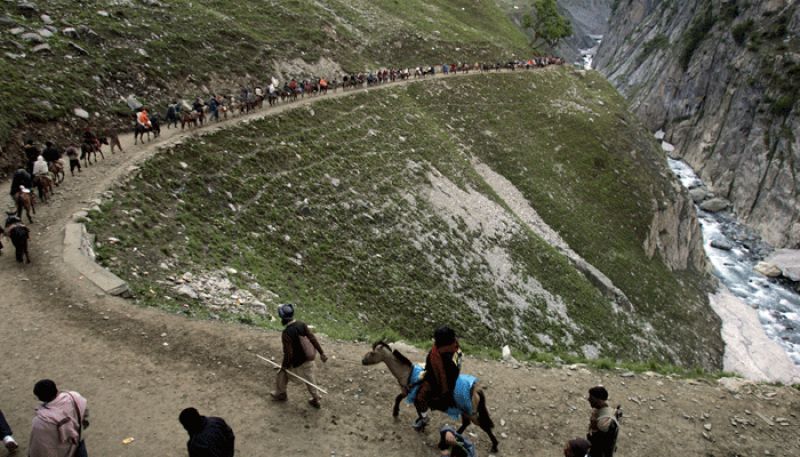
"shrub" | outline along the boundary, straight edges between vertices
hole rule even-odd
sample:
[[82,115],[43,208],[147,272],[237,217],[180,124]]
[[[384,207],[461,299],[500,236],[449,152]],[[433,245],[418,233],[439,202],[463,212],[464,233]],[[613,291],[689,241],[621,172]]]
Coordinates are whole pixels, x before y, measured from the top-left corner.
[[743,45],[747,39],[748,35],[752,31],[754,24],[753,19],[748,20],[738,24],[732,28],[731,33],[734,40],[738,45]]
[[645,43],[643,47],[641,52],[637,58],[637,62],[640,63],[646,59],[652,54],[658,50],[666,48],[670,44],[668,39],[664,34],[660,34]]
[[793,107],[797,101],[797,94],[786,94],[781,96],[776,100],[772,103],[771,110],[773,114],[780,116],[787,116],[791,111]]
[[680,58],[680,64],[685,71],[688,67],[693,55],[715,23],[716,20],[709,5],[707,5],[705,9],[698,15],[687,30],[684,37],[684,46]]

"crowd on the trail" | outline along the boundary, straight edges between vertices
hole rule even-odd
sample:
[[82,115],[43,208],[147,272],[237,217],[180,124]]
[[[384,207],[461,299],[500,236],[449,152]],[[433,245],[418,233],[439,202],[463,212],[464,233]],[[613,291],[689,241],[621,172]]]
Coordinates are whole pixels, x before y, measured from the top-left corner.
[[[403,391],[395,400],[394,415],[398,415],[398,405],[403,398],[414,405],[418,416],[411,426],[418,431],[423,432],[433,419],[432,411],[441,411],[463,420],[458,429],[446,424],[440,427],[438,447],[441,456],[477,457],[476,447],[464,432],[471,422],[479,425],[492,439],[492,452],[496,452],[498,443],[491,430],[493,426],[486,404],[486,398],[475,377],[461,374],[463,355],[455,331],[446,325],[434,330],[432,347],[426,356],[424,365],[415,365],[384,342],[378,342],[363,360],[364,365],[381,361],[402,367],[403,379],[398,379]],[[169,104],[163,117],[167,128],[203,125],[206,119],[217,121],[233,113],[245,113],[261,107],[265,100],[272,106],[280,101],[289,101],[308,96],[325,95],[328,91],[347,90],[433,75],[537,68],[565,63],[560,58],[536,57],[529,60],[470,64],[457,63],[413,68],[386,68],[374,71],[342,74],[335,78],[290,79],[281,85],[274,79],[262,86],[242,87],[238,95],[211,94],[208,99],[198,98],[191,103],[176,100]],[[74,142],[69,143],[62,149],[48,140],[42,149],[29,139],[23,146],[25,165],[13,174],[10,193],[15,205],[0,230],[13,242],[17,262],[31,261],[28,253],[29,229],[22,221],[23,211],[32,224],[37,199],[47,203],[54,188],[63,182],[67,165],[72,177],[97,160],[97,154],[104,158],[102,145],[123,152],[117,132],[85,128]],[[53,380],[43,379],[34,384],[33,394],[41,403],[34,414],[28,447],[28,457],[88,457],[88,452],[83,433],[89,426],[89,412],[86,399],[76,392],[59,390]],[[284,327],[281,337],[283,355],[270,396],[274,402],[287,402],[289,382],[305,385],[310,397],[307,404],[316,409],[323,407],[321,393],[326,393],[317,383],[315,375],[315,359],[324,363],[329,359],[309,325],[295,319],[295,306],[290,303],[278,306],[277,313]],[[608,406],[608,391],[600,385],[589,389],[588,400],[592,409],[586,437],[569,440],[564,447],[564,457],[611,457],[615,451],[621,411]],[[230,426],[222,418],[202,416],[196,408],[186,407],[177,418],[188,434],[187,449],[189,457],[233,457],[235,436]],[[141,104],[135,107],[134,142],[151,135],[159,136],[161,116]],[[0,436],[9,452],[15,452],[19,446],[8,423],[0,410]],[[376,355],[384,350],[394,358],[391,362]]]
[[[421,433],[432,421],[432,410],[450,413],[450,408],[459,407],[463,422],[459,429],[444,423],[439,429],[438,451],[440,456],[461,457],[478,457],[476,446],[464,432],[474,415],[489,415],[485,407],[470,405],[468,411],[458,403],[460,377],[470,376],[461,374],[463,355],[455,333],[448,325],[435,329],[432,347],[426,357],[423,370],[412,384],[405,386],[397,400],[414,395],[413,403],[418,415],[412,427]],[[53,380],[43,378],[34,385],[33,394],[41,403],[34,413],[28,447],[28,457],[89,457],[83,433],[89,426],[89,412],[86,399],[77,392],[59,390]],[[305,385],[310,395],[308,404],[317,410],[322,407],[320,392],[327,393],[316,383],[314,363],[317,355],[324,364],[328,359],[313,331],[306,323],[295,319],[296,305],[283,304],[278,306],[277,313],[284,327],[281,337],[283,356],[280,365],[265,359],[276,366],[277,371],[274,390],[270,394],[273,402],[288,402],[287,387],[290,381]],[[591,410],[585,438],[574,438],[566,442],[563,452],[565,457],[612,457],[616,448],[622,414],[620,407],[612,408],[608,404],[609,394],[604,386],[594,386],[588,390],[588,400]],[[179,412],[178,419],[188,434],[187,449],[188,457],[233,457],[235,452],[235,433],[223,418],[202,416],[195,407],[188,407]],[[19,446],[7,421],[0,410],[0,436],[9,452],[16,452]],[[379,348],[388,347],[387,343],[377,342],[365,357],[364,364],[368,364],[367,358]],[[392,354],[403,362],[411,363],[394,349]],[[496,441],[489,430],[493,443],[492,452],[498,452]]]
[[[192,103],[176,99],[167,106],[163,118],[167,128],[181,128],[202,126],[206,121],[227,119],[229,115],[247,113],[263,107],[265,99],[271,107],[280,102],[294,101],[300,98],[322,95],[339,90],[345,91],[411,79],[421,79],[437,75],[454,75],[458,73],[527,70],[565,64],[563,59],[550,56],[537,56],[529,59],[489,63],[456,63],[400,68],[392,67],[363,72],[344,72],[333,78],[315,77],[303,79],[291,78],[281,84],[274,78],[262,85],[256,84],[242,87],[238,95],[209,94],[207,99],[198,96]],[[13,212],[8,212],[6,222],[0,229],[0,238],[4,232],[15,247],[17,262],[30,262],[27,247],[31,231],[22,223],[23,211],[31,224],[39,201],[46,203],[59,185],[65,180],[67,166],[72,177],[98,160],[98,154],[104,159],[103,146],[107,146],[112,154],[118,149],[123,152],[118,131],[114,129],[99,130],[86,127],[76,136],[76,140],[68,143],[62,148],[48,140],[42,148],[28,138],[22,148],[25,165],[14,172],[10,192],[15,208]],[[134,102],[131,107],[134,112],[134,142],[144,141],[145,134],[148,139],[160,136],[162,117],[156,112],[150,112],[147,106]],[[0,242],[0,255],[4,246]]]

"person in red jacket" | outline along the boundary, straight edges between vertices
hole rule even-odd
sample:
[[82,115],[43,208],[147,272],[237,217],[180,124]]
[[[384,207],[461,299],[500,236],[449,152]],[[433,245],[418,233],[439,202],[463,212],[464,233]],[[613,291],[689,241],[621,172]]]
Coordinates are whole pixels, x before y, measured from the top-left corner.
[[454,404],[453,392],[460,372],[462,353],[454,330],[447,326],[441,326],[434,331],[434,344],[426,358],[425,370],[421,381],[419,390],[414,401],[419,416],[413,427],[417,430],[422,430],[429,422],[428,414],[429,408],[444,411]]

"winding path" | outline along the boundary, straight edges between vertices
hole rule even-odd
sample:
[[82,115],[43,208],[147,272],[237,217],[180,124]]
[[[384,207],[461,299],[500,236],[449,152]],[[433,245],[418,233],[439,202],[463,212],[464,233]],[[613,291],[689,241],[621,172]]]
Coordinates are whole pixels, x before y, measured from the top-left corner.
[[[390,417],[390,403],[397,390],[385,368],[362,369],[359,360],[367,345],[324,340],[323,344],[334,357],[320,372],[318,381],[331,392],[318,412],[307,407],[301,388],[291,386],[288,404],[271,404],[267,398],[275,374],[253,355],[279,356],[279,334],[231,323],[191,320],[155,309],[137,307],[123,299],[105,295],[62,261],[63,231],[71,216],[161,148],[180,141],[191,135],[210,133],[219,129],[356,92],[350,91],[311,98],[189,131],[164,130],[161,139],[134,148],[132,134],[120,137],[127,153],[113,155],[75,178],[68,177],[50,204],[42,206],[32,230],[32,265],[18,266],[10,249],[0,259],[0,329],[3,341],[0,404],[22,446],[19,455],[25,455],[30,419],[37,404],[32,392],[33,383],[39,378],[51,377],[63,388],[78,390],[88,398],[93,422],[87,433],[88,451],[95,456],[184,455],[186,435],[176,419],[181,408],[195,405],[201,412],[226,418],[236,432],[238,455],[374,456],[399,457],[434,455],[435,429],[420,437],[408,427],[413,414],[404,408],[399,424]],[[585,387],[602,381],[620,401],[633,396],[640,400],[626,405],[632,439],[625,439],[622,455],[662,455],[673,453],[657,434],[639,433],[650,427],[682,431],[681,455],[703,455],[710,449],[731,449],[725,442],[739,444],[739,453],[760,454],[767,448],[775,455],[800,455],[800,445],[792,427],[754,428],[741,434],[751,439],[738,442],[724,412],[737,413],[756,404],[765,415],[787,416],[800,405],[800,393],[792,389],[763,387],[778,394],[761,403],[762,387],[734,399],[715,385],[649,377],[623,378],[584,369],[522,367],[468,358],[465,364],[489,386],[488,400],[498,425],[503,455],[558,455],[565,439],[583,434],[588,411],[583,399]],[[680,410],[697,417],[711,409],[717,443],[704,440],[693,424],[674,412]],[[481,433],[476,437],[482,456],[488,448],[488,440]],[[672,392],[668,404],[647,401]],[[408,81],[369,88],[375,90],[412,83]],[[126,437],[136,438],[130,445],[121,444]],[[415,361],[423,358],[419,353],[410,355]]]

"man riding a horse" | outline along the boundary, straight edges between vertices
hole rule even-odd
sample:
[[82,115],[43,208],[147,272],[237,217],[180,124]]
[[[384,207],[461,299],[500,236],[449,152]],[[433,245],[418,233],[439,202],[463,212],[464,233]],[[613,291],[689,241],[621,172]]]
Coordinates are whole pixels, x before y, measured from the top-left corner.
[[430,407],[444,412],[455,403],[453,395],[460,372],[462,355],[454,330],[446,326],[441,326],[434,331],[434,345],[426,357],[425,371],[418,382],[419,388],[414,403],[419,416],[413,427],[418,430],[422,430],[429,421],[428,413]]
[[142,107],[142,108],[137,114],[137,123],[142,126],[143,129],[148,130],[152,129],[152,125],[150,120],[148,114],[146,107]]

